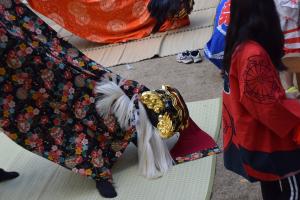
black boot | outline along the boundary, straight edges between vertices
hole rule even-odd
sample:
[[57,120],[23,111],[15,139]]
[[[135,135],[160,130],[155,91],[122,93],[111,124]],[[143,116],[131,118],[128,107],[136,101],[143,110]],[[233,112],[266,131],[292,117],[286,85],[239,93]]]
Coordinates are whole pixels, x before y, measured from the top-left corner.
[[104,180],[98,180],[100,181],[96,181],[96,187],[101,195],[102,196],[106,198],[113,198],[117,196],[117,193],[112,183],[108,181]]
[[7,172],[0,168],[0,182],[13,179],[19,176],[19,173],[15,172]]

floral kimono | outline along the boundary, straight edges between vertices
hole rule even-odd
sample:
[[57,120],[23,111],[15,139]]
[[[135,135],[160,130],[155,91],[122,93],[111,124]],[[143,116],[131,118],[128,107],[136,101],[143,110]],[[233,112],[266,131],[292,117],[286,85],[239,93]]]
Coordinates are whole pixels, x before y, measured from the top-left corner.
[[[141,100],[141,95],[150,90],[134,81],[124,79],[91,60],[67,42],[60,38],[49,26],[18,0],[0,0],[0,125],[7,135],[18,144],[26,149],[73,171],[97,180],[112,180],[111,167],[121,155],[129,143],[138,136],[138,144],[140,172],[147,177],[155,177],[159,174],[163,173],[174,164],[174,160],[180,162],[196,159],[219,152],[217,145],[207,134],[202,131],[185,115],[184,121],[191,123],[185,127],[190,127],[195,131],[185,135],[197,139],[197,133],[201,138],[201,145],[195,144],[191,150],[184,141],[176,144],[178,148],[173,151],[173,159],[163,140],[159,137],[157,128],[149,121],[147,113],[151,111],[150,105],[145,106]],[[170,116],[167,112],[167,107],[164,115]],[[169,106],[173,113],[175,108]],[[184,120],[181,118],[178,123]],[[167,103],[172,104],[169,100]]]

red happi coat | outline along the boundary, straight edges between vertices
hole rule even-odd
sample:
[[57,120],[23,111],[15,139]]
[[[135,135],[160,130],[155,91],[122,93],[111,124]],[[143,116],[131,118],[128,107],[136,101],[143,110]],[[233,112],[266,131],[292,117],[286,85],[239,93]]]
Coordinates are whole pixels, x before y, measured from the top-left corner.
[[300,147],[293,140],[294,130],[300,123],[300,104],[297,100],[287,99],[283,88],[280,81],[279,75],[266,52],[257,42],[249,41],[242,44],[238,47],[233,55],[229,74],[225,78],[223,98],[223,122],[224,144],[224,163],[226,168],[246,178],[251,181],[271,181],[280,179],[296,173],[300,171]]

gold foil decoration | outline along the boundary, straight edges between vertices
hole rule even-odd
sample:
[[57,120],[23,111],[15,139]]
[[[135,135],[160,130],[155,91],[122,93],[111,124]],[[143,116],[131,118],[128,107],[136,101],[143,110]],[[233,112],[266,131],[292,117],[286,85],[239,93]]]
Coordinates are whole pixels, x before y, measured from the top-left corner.
[[161,98],[157,92],[149,91],[142,93],[141,100],[141,102],[147,106],[147,108],[153,110],[154,112],[158,114],[159,113],[164,109],[164,104]]
[[159,118],[159,123],[158,121],[157,127],[160,133],[160,137],[164,138],[165,139],[172,137],[174,134],[174,129],[173,124],[171,119],[167,113],[163,114],[165,115],[160,115]]
[[[151,91],[143,92],[140,99],[143,104],[150,110],[158,114],[158,122],[156,127],[159,131],[161,137],[165,139],[171,137],[178,131],[182,130],[188,126],[188,120],[189,116],[188,111],[182,98],[177,90],[167,85],[163,85],[161,89],[165,92],[159,93],[155,91]],[[172,106],[176,111],[176,112],[169,113],[166,109],[165,104],[171,100]]]

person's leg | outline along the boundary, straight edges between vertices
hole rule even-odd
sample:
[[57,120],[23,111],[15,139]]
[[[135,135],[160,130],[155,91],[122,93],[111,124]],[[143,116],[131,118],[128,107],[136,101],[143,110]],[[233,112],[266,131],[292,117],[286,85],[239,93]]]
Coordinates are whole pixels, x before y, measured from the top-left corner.
[[296,78],[297,84],[298,90],[300,86],[300,73],[296,73]]
[[288,98],[292,98],[293,99],[298,98],[299,94],[299,87],[296,87],[298,86],[294,84],[294,73],[288,72],[284,72],[285,74],[284,73],[285,78],[286,86],[287,84],[286,94]]
[[279,200],[279,198],[278,198],[281,194],[281,189],[279,181],[262,181],[261,183],[260,181],[262,195],[263,199],[264,200]]
[[285,179],[281,180],[281,187],[282,191],[278,199],[281,200],[292,200],[299,199],[299,185],[298,187],[299,179],[299,175],[294,175],[296,176],[292,176]]
[[279,181],[261,182],[261,193],[262,191],[263,200],[298,200],[300,197],[299,190],[300,176],[299,174],[297,175],[288,177]]
[[285,72],[284,77],[285,75],[285,81],[287,86],[287,90],[288,89],[294,86],[293,81],[293,73],[289,72]]
[[117,196],[117,193],[113,185],[110,181],[106,180],[99,180],[97,181],[96,182],[96,187],[98,190],[101,196],[102,196],[106,198],[113,198]]
[[13,179],[19,176],[20,175],[16,172],[7,172],[4,170],[0,168],[0,182],[1,182]]

